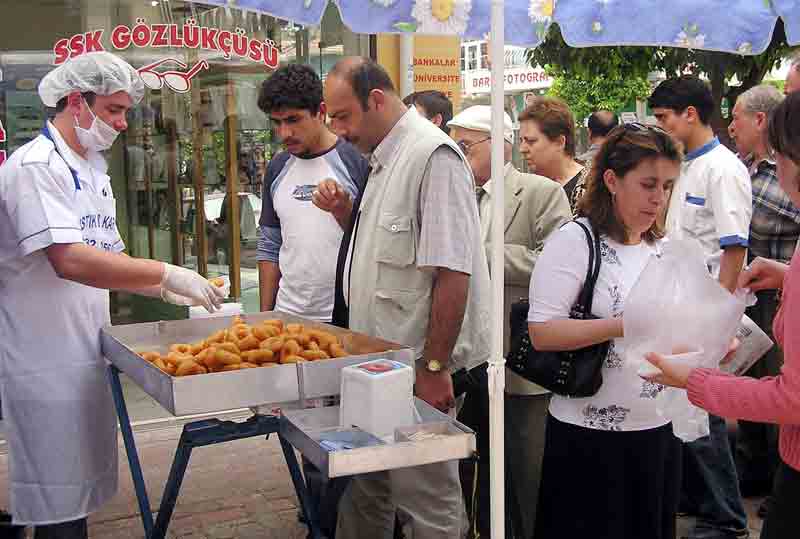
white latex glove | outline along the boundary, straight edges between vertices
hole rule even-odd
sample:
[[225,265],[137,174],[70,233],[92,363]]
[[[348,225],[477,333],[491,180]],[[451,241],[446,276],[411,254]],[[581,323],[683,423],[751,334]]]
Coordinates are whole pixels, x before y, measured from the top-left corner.
[[160,292],[160,296],[163,301],[170,304],[174,305],[183,306],[198,306],[202,304],[198,300],[194,300],[191,298],[179,295],[172,292],[163,288],[162,288]]
[[211,313],[220,308],[224,295],[221,289],[213,285],[206,279],[194,271],[184,268],[165,263],[161,284],[162,298],[171,302],[168,298],[175,299],[171,294],[185,298],[198,305],[202,305]]

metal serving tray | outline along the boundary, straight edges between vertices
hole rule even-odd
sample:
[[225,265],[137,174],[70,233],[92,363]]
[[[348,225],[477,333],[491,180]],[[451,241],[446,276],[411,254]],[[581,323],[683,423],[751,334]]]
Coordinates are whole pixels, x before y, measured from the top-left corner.
[[295,364],[184,377],[172,377],[142,359],[137,352],[152,351],[167,352],[170,345],[178,343],[193,343],[231,325],[234,316],[146,323],[104,327],[101,331],[102,350],[107,359],[129,377],[173,415],[197,414],[280,403],[299,402],[304,405],[306,399],[339,394],[341,382],[341,368],[376,358],[393,359],[413,367],[414,357],[413,350],[388,342],[325,324],[278,312],[263,312],[239,317],[246,323],[254,324],[267,319],[280,319],[287,323],[301,323],[310,328],[322,329],[338,336],[347,352],[353,354],[342,358]]
[[[339,425],[339,406],[289,411],[283,411],[280,422],[281,435],[328,477],[337,477],[402,468],[471,457],[476,452],[475,432],[453,418],[440,412],[420,399],[414,399],[419,416],[415,425],[397,429],[393,440],[381,440],[356,428],[345,428]],[[341,441],[347,439],[347,446]]]

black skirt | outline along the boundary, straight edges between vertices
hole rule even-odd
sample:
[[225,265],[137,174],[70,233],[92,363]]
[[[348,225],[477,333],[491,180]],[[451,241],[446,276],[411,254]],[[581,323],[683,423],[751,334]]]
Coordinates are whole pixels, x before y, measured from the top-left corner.
[[537,514],[535,539],[566,539],[590,537],[596,539],[674,539],[676,530],[675,520],[681,482],[680,441],[673,435],[671,425],[640,431],[608,431],[586,428],[562,422],[549,415],[547,426],[541,485]]
[[773,491],[773,502],[770,506],[761,534],[761,539],[796,539],[800,533],[800,511],[798,511],[798,500],[800,500],[800,471],[793,469],[781,460],[776,474]]

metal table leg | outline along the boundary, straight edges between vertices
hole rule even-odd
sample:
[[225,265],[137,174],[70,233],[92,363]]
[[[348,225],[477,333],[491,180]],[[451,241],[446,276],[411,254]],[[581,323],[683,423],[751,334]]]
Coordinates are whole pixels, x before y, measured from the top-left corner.
[[319,527],[319,521],[314,507],[310,502],[305,481],[302,474],[292,445],[281,436],[279,434],[279,439],[300,505],[302,513],[309,530],[308,539],[323,539]]
[[146,537],[150,535],[153,529],[153,517],[135,442],[119,376],[119,370],[113,365],[108,368],[112,394],[119,419],[120,427],[124,442],[130,470]]
[[148,539],[164,539],[173,513],[193,448],[190,441],[187,440],[187,431],[184,427],[175,455],[161,501],[158,512],[155,526],[148,535]]
[[[151,539],[164,539],[172,516],[193,449],[199,447],[241,439],[264,435],[268,438],[271,433],[279,433],[279,419],[274,416],[255,415],[243,422],[223,421],[216,419],[201,420],[184,425],[161,501],[156,520],[154,524],[147,491],[119,376],[119,370],[113,366],[109,366],[109,376],[112,393],[119,420],[146,538]],[[311,539],[322,539],[317,515],[309,502],[307,488],[292,446],[286,440],[279,436],[287,466],[303,513],[306,519]]]

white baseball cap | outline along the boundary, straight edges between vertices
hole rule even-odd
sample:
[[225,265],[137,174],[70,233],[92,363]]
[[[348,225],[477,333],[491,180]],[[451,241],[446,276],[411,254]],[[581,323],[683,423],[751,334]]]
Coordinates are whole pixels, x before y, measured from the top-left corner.
[[[489,133],[491,132],[491,107],[486,105],[475,105],[462,111],[449,121],[447,126],[451,128],[455,127]],[[512,144],[514,140],[512,119],[508,114],[504,112],[504,123],[503,136],[504,140]]]

